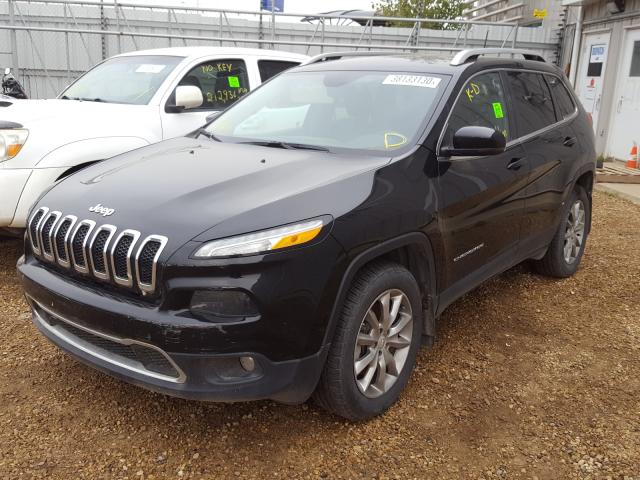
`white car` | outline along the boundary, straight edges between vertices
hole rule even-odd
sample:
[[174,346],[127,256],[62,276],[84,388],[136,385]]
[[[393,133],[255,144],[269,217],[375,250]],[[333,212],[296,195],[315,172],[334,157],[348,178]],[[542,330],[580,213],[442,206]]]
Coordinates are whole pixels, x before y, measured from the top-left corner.
[[0,232],[24,228],[29,208],[48,187],[84,166],[161,140],[184,135],[202,126],[213,112],[222,110],[272,76],[307,59],[304,55],[275,51],[254,49],[201,47],[181,47],[133,52],[113,57],[99,64],[74,82],[57,99],[41,100],[4,100],[0,102]]

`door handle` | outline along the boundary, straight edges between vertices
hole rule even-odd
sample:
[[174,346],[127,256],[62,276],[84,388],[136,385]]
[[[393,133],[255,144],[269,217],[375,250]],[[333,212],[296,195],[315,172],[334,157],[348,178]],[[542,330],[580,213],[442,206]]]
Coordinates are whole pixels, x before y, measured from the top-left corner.
[[564,138],[563,145],[569,147],[573,146],[576,142],[576,139],[577,138],[568,136]]
[[518,170],[522,167],[521,162],[525,160],[525,157],[515,157],[517,158],[512,158],[509,162],[507,166],[507,169],[514,170]]
[[617,105],[617,110],[616,108],[617,113],[620,113],[622,105],[624,98],[624,96],[621,96]]

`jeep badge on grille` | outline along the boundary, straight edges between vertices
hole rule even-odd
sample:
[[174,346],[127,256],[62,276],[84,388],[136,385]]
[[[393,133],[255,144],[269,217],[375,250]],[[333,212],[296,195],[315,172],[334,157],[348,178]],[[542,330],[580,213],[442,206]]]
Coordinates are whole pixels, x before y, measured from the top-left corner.
[[108,208],[101,205],[102,204],[96,204],[98,205],[89,208],[90,213],[91,212],[97,213],[105,217],[110,216],[115,213],[115,209]]

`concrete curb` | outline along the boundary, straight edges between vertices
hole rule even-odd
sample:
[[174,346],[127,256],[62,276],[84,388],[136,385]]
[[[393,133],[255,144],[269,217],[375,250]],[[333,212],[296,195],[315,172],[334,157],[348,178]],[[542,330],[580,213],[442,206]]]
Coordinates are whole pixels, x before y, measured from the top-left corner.
[[637,205],[640,205],[640,195],[635,195],[624,192],[621,191],[612,186],[600,183],[596,183],[595,188],[596,190],[604,192],[626,200],[631,202]]

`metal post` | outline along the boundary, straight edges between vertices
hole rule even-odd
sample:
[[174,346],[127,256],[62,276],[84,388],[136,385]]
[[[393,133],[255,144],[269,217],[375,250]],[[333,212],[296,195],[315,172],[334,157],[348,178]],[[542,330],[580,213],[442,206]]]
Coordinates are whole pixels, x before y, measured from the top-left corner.
[[[258,38],[259,40],[263,40],[264,36],[263,29],[263,22],[262,5],[261,8],[259,18],[259,25]],[[262,42],[258,43],[258,49],[262,49]]]
[[583,24],[584,18],[584,7],[580,6],[574,34],[574,38],[571,56],[569,77],[571,85],[575,88],[576,84],[577,73],[581,46]]
[[[15,29],[11,29],[10,32],[11,56],[12,56],[12,67],[14,72],[16,76],[18,75],[19,63],[17,45],[17,33]],[[15,25],[14,8],[14,0],[8,0],[9,17],[9,21],[11,25]]]
[[322,17],[322,21],[321,40],[321,45],[320,49],[321,53],[324,53],[325,32],[325,17]]
[[514,35],[512,43],[512,48],[516,48],[517,42],[518,31],[519,25],[516,25],[514,28]]
[[[104,0],[100,0],[100,27],[103,31],[107,29],[106,19],[104,9]],[[107,42],[106,37],[103,33],[101,36],[101,46],[102,60],[105,60],[107,57]]]
[[[69,36],[69,32],[65,30],[65,47],[66,61],[67,73],[66,78],[68,83],[72,82],[71,81],[70,62],[70,53]],[[65,3],[63,6],[64,9],[65,25],[68,29],[70,27],[69,22],[67,10],[67,6]]]
[[[275,12],[275,0],[271,0],[271,19],[272,25],[271,40],[275,40]],[[272,44],[272,48],[276,48],[274,44]]]
[[221,12],[220,11],[219,18],[219,37],[221,40],[219,41],[219,45],[222,46],[223,44],[222,40],[223,30],[223,17]]
[[[116,25],[117,31],[121,31],[120,30],[119,7],[118,6],[117,0],[114,0],[114,12],[116,16]],[[117,52],[118,54],[122,53],[122,51],[121,36],[119,35],[116,37],[117,41]]]

